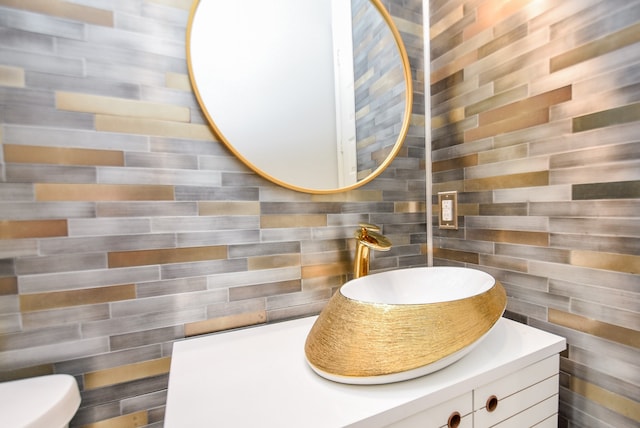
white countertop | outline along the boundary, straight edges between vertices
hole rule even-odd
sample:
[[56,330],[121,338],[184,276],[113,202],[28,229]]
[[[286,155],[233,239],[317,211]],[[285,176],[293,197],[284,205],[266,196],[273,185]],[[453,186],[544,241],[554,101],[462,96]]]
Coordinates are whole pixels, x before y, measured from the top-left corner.
[[368,428],[387,425],[418,411],[439,404],[498,378],[507,373],[518,370],[565,349],[564,338],[503,318],[474,350],[457,362],[437,372],[413,380],[384,385],[348,385],[332,382],[317,375],[308,367],[304,354],[304,342],[316,316],[301,319],[185,340],[174,344],[169,383],[165,422],[165,428],[202,427],[321,427],[364,426]]

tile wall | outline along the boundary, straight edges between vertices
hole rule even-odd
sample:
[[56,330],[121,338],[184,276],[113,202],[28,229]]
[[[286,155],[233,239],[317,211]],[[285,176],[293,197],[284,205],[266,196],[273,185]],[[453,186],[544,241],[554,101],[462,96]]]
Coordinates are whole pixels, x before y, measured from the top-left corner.
[[483,269],[501,280],[509,294],[507,316],[566,337],[569,346],[561,361],[560,427],[637,427],[640,422],[640,184],[640,1],[604,0],[431,0],[430,5],[432,156],[434,205],[438,191],[459,191],[459,231],[434,229],[434,265],[465,265]]
[[0,381],[52,373],[72,373],[81,385],[82,406],[71,425],[97,427],[162,426],[173,341],[187,337],[318,313],[335,288],[351,276],[354,230],[360,220],[379,224],[395,245],[391,252],[373,255],[372,270],[426,265],[425,168],[422,3],[416,0],[385,1],[403,37],[413,66],[415,106],[409,136],[399,156],[384,174],[362,189],[336,195],[314,196],[280,188],[253,174],[215,140],[204,120],[188,82],[184,40],[191,0],[0,0],[0,327]]

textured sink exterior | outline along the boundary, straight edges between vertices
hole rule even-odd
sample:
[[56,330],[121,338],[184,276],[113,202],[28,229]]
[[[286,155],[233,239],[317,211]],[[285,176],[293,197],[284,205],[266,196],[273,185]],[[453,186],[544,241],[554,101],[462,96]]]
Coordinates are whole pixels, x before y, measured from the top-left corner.
[[305,346],[305,355],[310,366],[321,376],[338,382],[354,384],[379,384],[411,379],[441,369],[463,357],[489,332],[502,315],[506,306],[506,294],[501,284],[485,272],[466,268],[444,267],[427,267],[390,271],[371,275],[350,281],[334,294],[308,334]]

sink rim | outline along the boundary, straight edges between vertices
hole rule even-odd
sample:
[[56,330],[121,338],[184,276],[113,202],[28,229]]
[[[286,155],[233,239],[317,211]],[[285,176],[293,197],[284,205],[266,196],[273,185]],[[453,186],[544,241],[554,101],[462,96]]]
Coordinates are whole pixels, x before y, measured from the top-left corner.
[[394,305],[418,305],[440,303],[466,299],[486,292],[495,285],[495,279],[486,272],[471,268],[451,267],[419,267],[415,268],[399,269],[377,273],[351,280],[344,284],[339,291],[345,298],[364,303]]
[[[340,292],[336,292],[319,315],[307,336],[305,344],[305,356],[312,369],[320,376],[337,382],[349,384],[382,384],[415,378],[446,367],[466,355],[491,331],[506,309],[507,296],[503,286],[489,274],[494,284],[485,292],[458,300],[421,304],[385,304],[364,302],[346,297]],[[435,267],[405,269],[419,273],[419,269],[427,269],[426,275],[436,272]]]

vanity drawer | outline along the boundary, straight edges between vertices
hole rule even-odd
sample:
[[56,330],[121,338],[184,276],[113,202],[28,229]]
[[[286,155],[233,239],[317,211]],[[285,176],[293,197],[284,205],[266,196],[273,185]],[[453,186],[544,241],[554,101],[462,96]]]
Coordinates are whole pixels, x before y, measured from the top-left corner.
[[[474,427],[479,428],[493,426],[505,420],[505,427],[530,427],[552,415],[557,412],[558,402],[558,389],[559,375],[556,374],[523,390],[499,400],[495,408],[491,409],[483,408],[474,412]],[[528,412],[536,406],[543,403],[545,404],[534,411]],[[513,424],[516,420],[521,422]]]
[[[533,364],[523,369],[480,387],[475,389],[474,394],[474,411],[486,408],[487,404],[491,397],[496,397],[499,408],[501,400],[507,397],[527,388],[552,376],[558,374],[559,370],[559,355],[556,354]],[[540,401],[547,397],[541,397]]]
[[397,428],[437,428],[448,427],[451,420],[451,427],[464,428],[471,428],[473,423],[472,406],[472,393],[470,392],[441,404],[412,415],[393,424],[388,427]]

